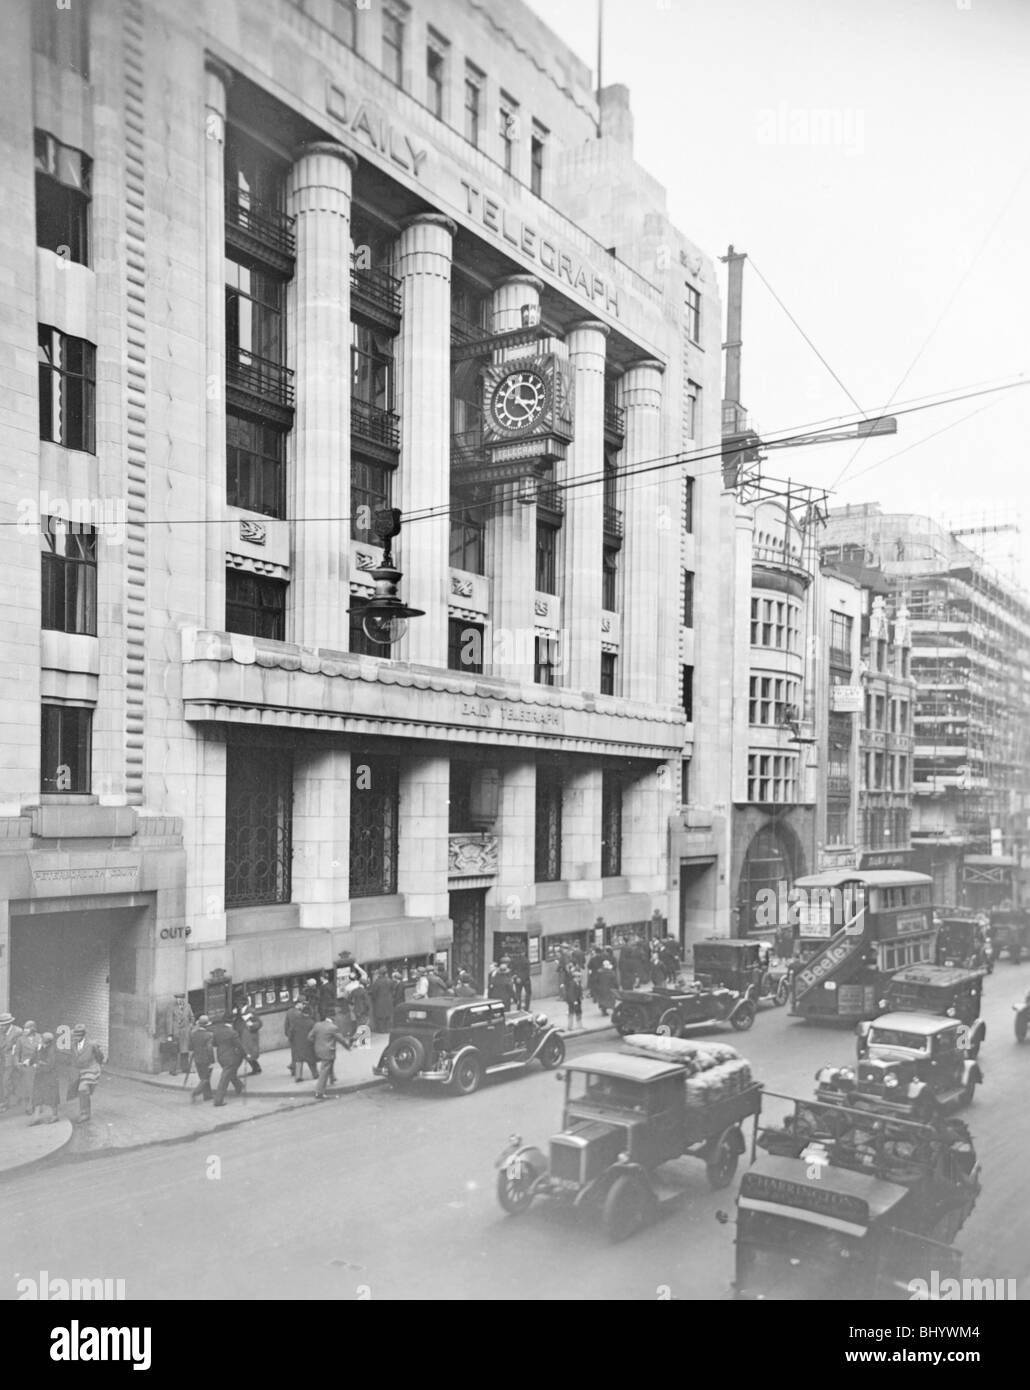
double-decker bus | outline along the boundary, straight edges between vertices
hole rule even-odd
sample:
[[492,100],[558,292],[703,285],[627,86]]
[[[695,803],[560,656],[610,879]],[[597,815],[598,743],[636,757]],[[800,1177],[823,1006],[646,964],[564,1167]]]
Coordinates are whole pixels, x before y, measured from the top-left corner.
[[795,880],[791,913],[794,935],[792,1013],[805,1019],[858,1021],[879,1015],[887,983],[896,971],[911,965],[934,962],[937,930],[933,922],[930,876],[909,871],[840,869],[817,873]]

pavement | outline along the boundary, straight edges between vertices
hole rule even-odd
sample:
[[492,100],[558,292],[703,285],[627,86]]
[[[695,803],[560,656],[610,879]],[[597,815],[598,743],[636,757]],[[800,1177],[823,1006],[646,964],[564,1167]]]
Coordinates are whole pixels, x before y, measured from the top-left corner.
[[[290,1050],[282,1049],[261,1054],[259,1075],[244,1075],[245,1066],[239,1070],[246,1090],[238,1098],[230,1086],[225,1106],[218,1109],[209,1102],[190,1100],[197,1074],[143,1073],[107,1066],[94,1094],[91,1121],[82,1125],[72,1123],[79,1110],[77,1100],[62,1104],[58,1123],[31,1126],[20,1108],[0,1115],[0,1180],[31,1166],[69,1157],[87,1157],[110,1151],[186,1142],[200,1135],[220,1131],[282,1111],[314,1105],[314,1080],[308,1075],[298,1084],[289,1073]],[[329,1088],[329,1095],[337,1096],[385,1085],[385,1079],[375,1076],[372,1070],[388,1040],[387,1034],[374,1034],[369,1047],[337,1050],[335,1066],[336,1084]],[[568,1039],[611,1029],[610,1020],[585,1000],[582,1026],[569,1031],[564,1003],[557,999],[533,1000],[533,1011],[545,1013]]]

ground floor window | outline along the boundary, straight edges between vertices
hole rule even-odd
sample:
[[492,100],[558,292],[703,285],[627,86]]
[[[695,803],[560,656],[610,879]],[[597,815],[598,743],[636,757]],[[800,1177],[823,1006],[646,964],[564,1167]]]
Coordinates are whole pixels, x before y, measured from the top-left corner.
[[601,877],[616,877],[621,875],[623,787],[620,775],[613,771],[603,771],[602,776],[602,820]]
[[231,744],[227,748],[225,856],[225,908],[291,902],[293,758],[290,750]]
[[535,881],[540,882],[558,881],[561,877],[562,801],[562,785],[560,776],[555,769],[538,764],[536,772],[535,835]]
[[89,793],[91,789],[91,733],[93,709],[44,703],[42,707],[41,730],[41,792],[46,793]]
[[352,898],[390,895],[397,892],[399,817],[399,778],[397,761],[392,758],[354,753],[351,765],[350,840],[350,894]]

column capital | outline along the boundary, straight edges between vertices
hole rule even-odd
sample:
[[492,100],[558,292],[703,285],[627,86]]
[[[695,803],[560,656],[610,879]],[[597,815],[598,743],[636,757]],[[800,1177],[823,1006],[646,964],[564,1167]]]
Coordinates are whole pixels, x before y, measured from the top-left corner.
[[422,225],[437,226],[447,231],[453,239],[457,232],[456,223],[444,215],[435,213],[420,213],[404,218],[401,225],[406,230]]
[[212,54],[205,53],[204,61],[205,71],[219,80],[227,92],[230,88],[235,78],[234,70],[224,61]]
[[349,166],[352,174],[357,171],[359,160],[356,154],[343,145],[333,141],[314,141],[301,144],[293,150],[293,159],[295,164],[308,157],[323,155],[338,158]]
[[573,323],[567,331],[567,334],[569,334],[581,331],[592,331],[600,333],[603,337],[607,338],[610,333],[609,327],[601,321],[588,319]]
[[641,370],[646,370],[653,371],[659,374],[664,374],[666,367],[664,363],[656,359],[642,359],[633,362],[628,365],[625,370],[627,374],[634,371]]
[[495,290],[510,286],[514,287],[521,286],[535,290],[538,294],[542,292],[544,287],[541,280],[529,274],[516,274],[504,278],[495,285]]

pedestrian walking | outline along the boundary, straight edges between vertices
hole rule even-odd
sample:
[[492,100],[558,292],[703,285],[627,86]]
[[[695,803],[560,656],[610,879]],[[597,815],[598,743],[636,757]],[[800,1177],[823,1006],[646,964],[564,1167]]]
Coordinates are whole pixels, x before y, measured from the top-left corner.
[[31,1062],[33,1089],[33,1115],[28,1124],[53,1123],[57,1122],[60,1093],[57,1072],[57,1054],[54,1034],[48,1032],[41,1035],[40,1046]]
[[596,1001],[602,1015],[607,1016],[613,1006],[617,975],[613,963],[607,957],[602,963],[597,973],[596,986]]
[[295,1010],[290,1010],[287,1016],[288,1030],[287,1034],[291,1050],[292,1068],[295,1084],[304,1080],[304,1066],[309,1065],[313,1077],[318,1076],[310,1043],[310,1036],[315,1022],[309,1005],[305,1003],[297,1006]]
[[489,988],[489,997],[501,1000],[506,1011],[510,1009],[513,995],[513,987],[511,975],[508,965],[503,960],[499,965],[496,973],[492,978]]
[[454,993],[456,997],[477,997],[477,992],[472,983],[471,977],[467,972],[463,971],[459,973],[458,983],[455,988]]
[[449,993],[449,985],[435,966],[429,968],[427,976],[427,998],[439,997]]
[[[293,1001],[286,1013],[283,1022],[283,1029],[287,1046],[291,1046],[291,1038],[294,1025],[297,1019],[301,1017],[304,1004],[303,997]],[[290,1075],[294,1074],[295,1066],[291,1050],[291,1057],[288,1068]]]
[[394,983],[390,978],[385,967],[379,966],[369,988],[372,1017],[372,1028],[375,1033],[389,1033],[392,1026],[394,1003]]
[[570,1031],[582,1025],[582,1011],[583,991],[578,975],[575,971],[570,971],[567,976],[564,991],[568,1017],[567,1022],[567,1029]]
[[260,1033],[262,1023],[248,1003],[244,1003],[235,1009],[234,1022],[249,1069],[247,1074],[252,1075],[260,1074],[262,1069],[258,1061],[260,1053]]
[[320,1100],[326,1099],[325,1092],[333,1072],[337,1041],[343,1043],[349,1048],[350,1044],[332,1020],[324,1020],[314,1024],[310,1035],[314,1053],[318,1063],[318,1077],[314,1096]]
[[353,1023],[351,1035],[351,1046],[366,1047],[370,1045],[371,1037],[370,1027],[371,1007],[368,991],[360,978],[356,978],[347,997]]
[[528,956],[521,955],[516,957],[512,964],[513,990],[515,1007],[528,1011],[531,1007],[532,993],[531,974]]
[[91,1120],[92,1114],[91,1104],[93,1092],[100,1079],[102,1066],[105,1060],[104,1052],[98,1043],[88,1037],[86,1027],[80,1024],[72,1029],[72,1053],[73,1077],[68,1099],[78,1097],[79,1111],[75,1123],[85,1123]]
[[429,993],[429,972],[427,967],[418,967],[415,986],[413,994],[413,998],[417,1000],[427,998]]
[[406,999],[407,985],[403,976],[399,970],[394,970],[391,975],[391,981],[393,988],[393,1003],[394,1011],[404,1004]]
[[16,1044],[23,1031],[15,1022],[13,1015],[4,1011],[0,1016],[0,1112],[6,1111],[15,1098],[17,1089],[17,1074],[15,1056]]
[[191,1093],[191,1104],[200,1096],[206,1101],[212,1101],[214,1097],[210,1082],[215,1059],[210,1017],[203,1013],[196,1021],[190,1035],[190,1048],[199,1081]]
[[32,1064],[41,1044],[41,1038],[34,1020],[27,1020],[21,1033],[15,1043],[13,1053],[15,1068],[15,1100],[24,1107],[25,1113],[31,1115],[33,1109],[32,1098],[33,1087]]
[[238,1075],[238,1070],[244,1059],[245,1054],[236,1029],[223,1015],[219,1015],[214,1022],[212,1029],[212,1040],[217,1060],[221,1069],[213,1104],[217,1108],[224,1106],[229,1085],[232,1085],[236,1094],[241,1095],[244,1091],[244,1084]]
[[193,1012],[184,993],[177,993],[167,1011],[166,1016],[165,1037],[162,1047],[162,1055],[168,1058],[170,1074],[174,1076],[187,1069],[190,1047],[189,1038],[195,1020]]

